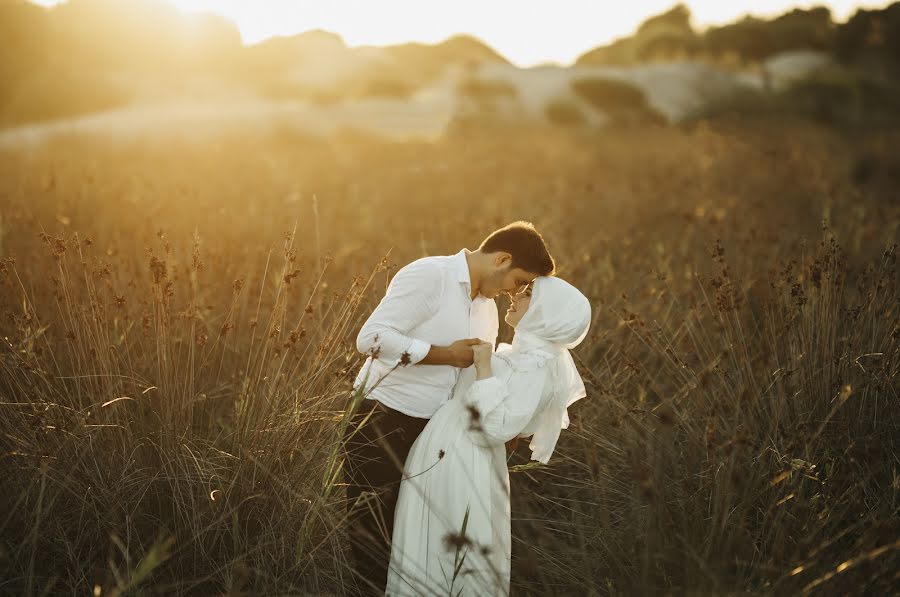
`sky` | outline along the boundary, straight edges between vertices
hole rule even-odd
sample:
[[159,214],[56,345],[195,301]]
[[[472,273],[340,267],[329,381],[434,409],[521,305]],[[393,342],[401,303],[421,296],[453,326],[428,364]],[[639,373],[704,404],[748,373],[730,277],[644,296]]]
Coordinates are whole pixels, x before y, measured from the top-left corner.
[[[582,53],[633,32],[646,17],[669,10],[677,0],[437,0],[165,0],[181,9],[190,12],[213,12],[229,18],[239,27],[245,45],[276,35],[290,35],[312,29],[322,29],[339,34],[348,45],[389,45],[413,41],[436,43],[456,34],[470,34],[482,40],[518,66],[526,67],[544,63],[571,64]],[[860,2],[845,0],[810,2],[786,0],[686,0],[696,28],[731,22],[749,13],[761,17],[775,16],[796,7],[829,6],[835,20],[844,21],[859,8],[881,8],[891,2]],[[31,0],[46,6],[57,4],[61,0]]]

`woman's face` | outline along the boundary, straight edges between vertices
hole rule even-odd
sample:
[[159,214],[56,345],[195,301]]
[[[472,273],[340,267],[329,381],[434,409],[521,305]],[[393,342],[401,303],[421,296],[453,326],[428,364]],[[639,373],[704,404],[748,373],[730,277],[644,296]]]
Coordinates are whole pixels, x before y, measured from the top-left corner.
[[532,292],[532,284],[529,284],[527,287],[517,294],[511,296],[511,304],[505,316],[506,323],[515,328],[524,315],[528,308],[530,303]]

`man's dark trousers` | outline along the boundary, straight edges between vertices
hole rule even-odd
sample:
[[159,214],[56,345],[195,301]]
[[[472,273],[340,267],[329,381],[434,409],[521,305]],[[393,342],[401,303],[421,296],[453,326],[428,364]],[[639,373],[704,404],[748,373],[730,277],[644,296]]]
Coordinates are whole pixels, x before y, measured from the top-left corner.
[[386,584],[390,552],[390,537],[393,529],[394,511],[399,492],[403,464],[413,443],[429,420],[410,416],[389,408],[376,401],[366,399],[349,423],[344,437],[346,450],[343,473],[347,487],[348,519],[351,550],[354,558],[357,584],[362,588],[361,595],[383,595]]

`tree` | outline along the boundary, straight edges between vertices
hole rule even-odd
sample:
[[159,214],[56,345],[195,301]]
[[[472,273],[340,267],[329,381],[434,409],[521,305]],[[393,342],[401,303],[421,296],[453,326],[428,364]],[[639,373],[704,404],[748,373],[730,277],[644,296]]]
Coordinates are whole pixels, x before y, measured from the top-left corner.
[[652,33],[654,29],[661,29],[678,31],[684,33],[694,33],[690,23],[691,15],[690,10],[683,4],[678,4],[666,12],[653,16],[645,20],[638,28],[637,35]]

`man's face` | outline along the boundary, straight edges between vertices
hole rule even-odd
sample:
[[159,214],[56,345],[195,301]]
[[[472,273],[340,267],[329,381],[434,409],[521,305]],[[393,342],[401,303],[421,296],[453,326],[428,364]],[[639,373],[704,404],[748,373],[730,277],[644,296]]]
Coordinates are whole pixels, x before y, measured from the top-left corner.
[[493,272],[484,279],[481,285],[480,292],[483,296],[493,299],[498,297],[502,293],[506,293],[512,295],[519,293],[539,275],[536,273],[527,271],[517,267],[510,267],[511,260],[505,259],[498,263],[495,262],[495,268]]

